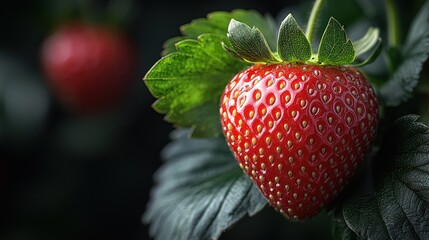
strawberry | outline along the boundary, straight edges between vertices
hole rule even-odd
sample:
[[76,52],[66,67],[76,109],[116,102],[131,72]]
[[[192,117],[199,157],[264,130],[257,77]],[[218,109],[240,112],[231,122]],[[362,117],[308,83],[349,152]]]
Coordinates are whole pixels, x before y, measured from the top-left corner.
[[120,33],[103,27],[81,23],[65,24],[57,30],[45,40],[42,51],[42,65],[50,84],[57,95],[66,105],[76,112],[85,113],[96,113],[108,110],[117,105],[126,92],[131,82],[134,73],[135,63],[135,57],[133,52],[131,43]]
[[370,146],[370,142],[375,136],[378,114],[377,102],[373,89],[361,73],[354,68],[310,65],[302,64],[273,64],[271,65],[255,65],[236,75],[227,86],[223,94],[220,111],[223,130],[229,145],[241,167],[257,185],[273,207],[289,218],[302,219],[315,215],[324,206],[339,194],[355,171]]
[[[222,128],[228,145],[241,168],[257,186],[272,206],[289,219],[300,220],[312,217],[319,212],[342,191],[356,171],[368,151],[375,136],[379,117],[378,104],[374,90],[363,74],[354,67],[336,63],[319,50],[319,56],[305,53],[309,48],[294,54],[306,59],[289,59],[285,53],[279,61],[277,55],[264,50],[256,51],[254,46],[264,47],[264,39],[254,42],[257,31],[232,19],[229,30],[229,37],[232,47],[224,46],[231,55],[255,64],[234,76],[227,85],[221,97],[220,114]],[[289,29],[293,28],[293,19],[289,18]],[[247,32],[254,35],[248,38],[242,36]],[[298,38],[306,39],[302,33]],[[321,63],[320,58],[329,63]],[[237,33],[242,35],[235,39]],[[345,52],[340,48],[339,53]]]

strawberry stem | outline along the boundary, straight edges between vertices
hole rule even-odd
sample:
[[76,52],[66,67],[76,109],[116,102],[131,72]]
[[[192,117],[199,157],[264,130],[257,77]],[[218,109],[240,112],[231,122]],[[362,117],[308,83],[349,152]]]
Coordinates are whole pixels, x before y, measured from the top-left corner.
[[306,32],[306,36],[312,47],[312,41],[318,17],[322,6],[324,2],[324,0],[316,0],[313,6],[308,22]]
[[391,48],[395,48],[399,46],[400,42],[400,37],[399,24],[397,10],[393,0],[385,0],[385,5],[387,17],[388,31],[388,43]]

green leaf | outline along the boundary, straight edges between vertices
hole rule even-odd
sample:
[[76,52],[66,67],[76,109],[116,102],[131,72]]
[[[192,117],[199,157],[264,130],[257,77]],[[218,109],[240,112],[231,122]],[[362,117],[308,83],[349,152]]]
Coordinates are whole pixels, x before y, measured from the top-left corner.
[[331,17],[325,30],[322,36],[318,51],[318,61],[324,64],[337,65],[344,65],[349,64],[353,62],[355,58],[355,51],[351,42],[348,38],[346,33],[342,25],[338,21]]
[[183,36],[176,37],[169,40],[164,44],[163,56],[176,51],[175,44],[182,40],[189,39],[197,39],[201,35],[207,33],[217,33],[222,35],[226,35],[230,21],[233,18],[239,21],[247,24],[251,26],[256,26],[267,38],[268,43],[271,48],[274,48],[276,43],[276,25],[273,19],[269,15],[264,17],[259,12],[252,10],[246,10],[238,9],[231,12],[216,11],[208,14],[206,18],[196,19],[189,23],[182,26],[180,29]]
[[311,58],[312,54],[311,46],[307,38],[292,15],[290,13],[283,21],[280,27],[278,41],[278,53],[281,59],[285,61],[298,61],[303,62],[308,60]]
[[255,26],[265,35],[271,38],[270,44],[274,46],[276,33],[273,29],[274,24],[272,18],[261,16],[258,12],[249,10],[235,10],[230,13],[226,12],[215,12],[208,15],[207,19],[198,19],[180,27],[183,35],[167,40],[164,46],[163,57],[151,68],[144,78],[144,82],[157,100],[153,106],[155,110],[166,115],[165,120],[174,124],[178,127],[192,128],[192,137],[208,137],[222,134],[221,133],[218,109],[220,96],[224,88],[233,76],[249,65],[233,58],[222,48],[222,43],[228,43],[227,34],[229,21],[233,18],[250,25]]
[[375,160],[379,167],[376,172],[378,178],[374,180],[375,191],[365,196],[356,197],[344,203],[343,212],[344,218],[347,224],[360,238],[369,239],[429,239],[429,127],[416,121],[418,116],[410,115],[399,119],[390,127],[385,135],[379,152]]
[[231,80],[233,76],[244,68],[246,64],[238,61],[228,55],[222,48],[221,42],[226,40],[226,37],[216,34],[203,34],[196,40],[185,40],[180,42],[176,45],[177,52],[170,54],[158,61],[146,75],[144,81],[154,97],[159,98],[153,106],[155,110],[166,115],[165,120],[174,123],[179,127],[186,127],[195,129],[194,135],[199,137],[221,135],[218,109],[220,101],[220,96],[227,83]]
[[379,33],[379,29],[378,28],[370,27],[364,36],[360,39],[354,42],[353,43],[354,49],[357,57],[367,52],[376,46],[380,41]]
[[270,48],[271,49],[275,49],[276,45],[278,25],[272,17],[271,15],[267,14],[263,16],[256,11],[248,10],[234,10],[231,14],[233,19],[244,23],[249,26],[253,26],[259,29],[265,37]]
[[188,130],[175,130],[173,134],[173,141],[162,151],[162,157],[166,162],[158,171],[155,176],[156,185],[151,193],[151,198],[142,220],[150,226],[150,234],[157,239],[173,239],[178,240],[201,239],[218,239],[222,232],[229,228],[240,219],[247,215],[254,215],[265,206],[267,202],[257,188],[238,166],[223,138],[199,139],[188,139]]
[[334,216],[333,222],[332,225],[332,234],[333,240],[356,240],[358,239],[356,234],[348,227],[342,215],[343,214],[337,214],[341,216]]
[[192,39],[182,36],[178,36],[169,39],[164,43],[162,53],[161,51],[161,56],[165,56],[171,53],[176,52],[176,44],[181,41],[188,39]]
[[228,27],[228,38],[232,46],[232,49],[240,56],[244,59],[250,62],[277,62],[266,40],[261,31],[257,28],[253,26],[252,28],[244,23],[232,19]]
[[429,1],[427,1],[422,7],[420,11],[414,20],[410,28],[407,39],[404,46],[400,50],[403,59],[386,84],[382,86],[379,92],[381,100],[388,106],[396,106],[410,99],[414,90],[418,83],[420,78],[420,72],[422,71],[423,65],[428,58],[429,54]]

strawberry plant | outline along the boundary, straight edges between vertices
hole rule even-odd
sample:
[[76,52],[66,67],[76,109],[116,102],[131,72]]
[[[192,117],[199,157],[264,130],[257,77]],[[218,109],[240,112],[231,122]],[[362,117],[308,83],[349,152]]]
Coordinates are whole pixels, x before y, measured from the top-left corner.
[[[387,30],[381,26],[371,27],[356,40],[351,40],[342,25],[331,15],[319,40],[315,40],[317,26],[324,0],[316,0],[304,32],[293,15],[289,14],[278,24],[271,18],[250,10],[211,13],[204,19],[198,19],[181,27],[183,35],[167,41],[161,58],[144,77],[145,84],[157,100],[153,106],[155,110],[165,115],[165,120],[174,124],[178,128],[172,134],[172,141],[160,155],[166,161],[156,174],[151,199],[143,219],[151,227],[151,235],[157,239],[215,239],[246,215],[254,215],[268,205],[284,216],[285,221],[298,221],[303,223],[324,211],[332,220],[332,234],[337,239],[424,239],[429,237],[429,186],[428,159],[429,135],[425,110],[410,107],[410,103],[422,104],[418,94],[424,87],[422,68],[429,55],[429,2],[423,4],[410,26],[407,37],[402,42],[398,33],[399,25],[394,1],[386,0]],[[371,72],[373,65],[379,71]]]

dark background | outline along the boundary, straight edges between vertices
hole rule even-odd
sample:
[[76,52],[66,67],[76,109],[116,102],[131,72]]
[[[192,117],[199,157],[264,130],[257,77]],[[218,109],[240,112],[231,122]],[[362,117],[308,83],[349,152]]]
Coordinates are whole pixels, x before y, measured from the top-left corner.
[[[288,1],[225,0],[201,1],[135,1],[126,29],[139,49],[139,61],[134,83],[127,97],[120,107],[104,114],[89,117],[76,115],[68,112],[52,92],[43,75],[39,60],[41,43],[62,18],[57,2],[43,1],[3,1],[0,10],[0,240],[72,239],[149,239],[147,226],[141,222],[152,185],[152,175],[161,163],[159,153],[164,145],[168,143],[168,135],[172,128],[171,124],[164,122],[162,117],[150,107],[155,99],[150,95],[141,79],[153,64],[159,59],[164,41],[180,34],[179,26],[199,17],[205,17],[207,13],[218,10],[228,11],[236,8],[255,9],[263,13],[275,14],[287,5]],[[93,1],[102,6],[108,1]]]

